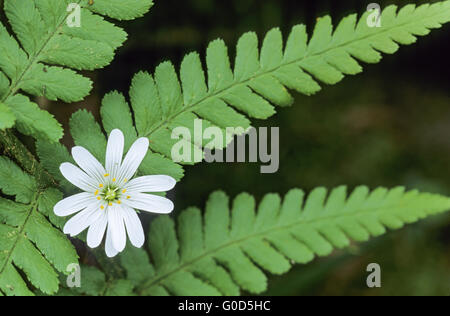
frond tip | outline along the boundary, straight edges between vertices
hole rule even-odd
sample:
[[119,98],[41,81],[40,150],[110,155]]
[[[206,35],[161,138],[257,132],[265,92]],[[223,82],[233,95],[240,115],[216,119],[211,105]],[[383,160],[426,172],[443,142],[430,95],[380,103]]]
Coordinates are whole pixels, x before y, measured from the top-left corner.
[[[346,187],[339,187],[329,192],[323,188],[314,189],[306,199],[302,190],[295,189],[290,191],[283,200],[276,194],[268,194],[263,198],[256,211],[255,199],[246,193],[236,197],[230,211],[228,197],[222,192],[213,193],[209,198],[204,216],[198,208],[191,208],[181,213],[176,224],[168,217],[160,217],[152,222],[148,243],[153,265],[149,261],[143,250],[136,249],[122,257],[122,264],[137,287],[139,293],[145,295],[238,295],[241,289],[254,293],[260,293],[267,289],[267,279],[263,270],[277,275],[289,271],[292,262],[305,264],[318,256],[327,256],[336,248],[349,247],[351,240],[362,242],[385,233],[387,229],[397,229],[406,224],[450,209],[450,198],[414,191],[407,192],[400,187],[389,190],[380,188],[370,192],[367,187],[358,187],[347,197]],[[135,262],[140,262],[137,272]]]

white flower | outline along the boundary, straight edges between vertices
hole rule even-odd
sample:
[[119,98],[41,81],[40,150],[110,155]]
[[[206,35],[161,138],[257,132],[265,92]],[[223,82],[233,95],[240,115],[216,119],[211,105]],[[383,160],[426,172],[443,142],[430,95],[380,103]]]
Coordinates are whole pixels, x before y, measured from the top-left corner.
[[94,248],[100,246],[106,230],[106,253],[109,257],[113,257],[124,250],[128,236],[132,245],[139,248],[143,246],[145,238],[141,222],[135,210],[164,214],[170,213],[175,208],[171,201],[163,197],[146,193],[170,191],[177,183],[172,177],[161,175],[144,176],[132,179],[148,150],[149,142],[147,138],[139,138],[131,147],[123,161],[124,135],[120,130],[116,129],[111,132],[108,141],[106,155],[106,169],[101,165],[98,160],[83,147],[74,147],[71,152],[78,167],[70,163],[63,163],[59,168],[65,178],[84,192],[66,198],[55,205],[54,210],[56,215],[64,217],[78,213],[67,222],[64,228],[64,233],[72,236],[76,236],[88,228],[87,243],[89,247]]

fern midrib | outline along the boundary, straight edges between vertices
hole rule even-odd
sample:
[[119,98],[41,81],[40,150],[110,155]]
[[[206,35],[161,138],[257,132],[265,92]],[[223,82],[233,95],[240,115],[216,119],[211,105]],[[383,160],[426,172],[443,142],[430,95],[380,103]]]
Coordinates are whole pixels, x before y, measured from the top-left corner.
[[[308,59],[309,58],[319,57],[330,51],[342,48],[357,42],[386,33],[394,29],[403,27],[412,24],[417,23],[417,21],[411,21],[399,24],[388,28],[384,28],[383,31],[372,33],[343,43],[333,47],[332,45],[334,38],[331,40],[330,47],[314,54],[308,55],[308,50],[303,57],[289,62],[284,63],[272,69],[261,71],[251,77],[241,81],[235,82],[224,88],[215,91],[211,94],[209,94],[190,105],[184,105],[176,112],[160,123],[149,132],[142,136],[150,138],[151,135],[161,128],[166,128],[169,123],[180,115],[181,115],[187,112],[193,112],[196,107],[209,100],[212,100],[219,97],[220,95],[228,90],[241,86],[246,86],[249,82],[258,78],[275,72],[281,68],[287,66],[299,63]],[[445,13],[440,12],[437,14],[428,15],[421,20],[424,20],[445,14]],[[359,21],[357,21],[357,25]]]
[[[14,80],[11,84],[7,93],[3,97],[0,102],[4,102],[10,97],[15,94],[20,90],[20,86],[25,75],[39,62],[41,53],[42,53],[49,43],[53,38],[64,23],[70,14],[69,11],[62,20],[53,31],[49,35],[41,47],[32,57],[28,59],[29,63],[18,77],[18,78]],[[83,0],[75,0],[74,3],[80,4]],[[18,41],[19,45],[21,43]]]
[[54,179],[49,172],[42,168],[40,164],[27,148],[22,144],[12,132],[11,130],[6,130],[4,131],[0,131],[0,144],[3,144],[4,150],[4,154],[14,158],[22,167],[26,171],[32,175],[37,179],[37,183],[39,188],[44,189],[50,185],[57,185],[57,183]]
[[[288,225],[275,226],[266,230],[251,234],[239,239],[232,240],[213,249],[207,251],[201,255],[186,262],[180,265],[171,271],[167,272],[160,276],[148,281],[138,288],[140,294],[147,289],[159,284],[163,280],[180,271],[185,269],[190,266],[227,248],[232,247],[245,242],[251,239],[257,238],[261,238],[272,233],[282,230],[289,230],[295,228],[296,226],[311,225],[320,222],[330,220],[335,220],[348,217],[352,217],[370,212],[387,212],[390,210],[405,207],[414,202],[401,202],[401,201],[394,205],[386,205],[375,207],[367,207],[362,210],[358,209],[352,212],[341,213],[310,219],[304,219],[304,215],[300,215],[299,220],[293,223],[287,224]],[[314,253],[316,252],[310,250]]]
[[13,244],[8,253],[8,255],[6,259],[0,269],[0,276],[1,276],[10,262],[11,258],[18,243],[23,236],[24,231],[29,220],[33,212],[37,211],[39,198],[42,193],[40,191],[36,193],[32,203],[30,205],[30,210],[27,215],[23,223],[19,228],[19,230],[17,234],[17,236]]

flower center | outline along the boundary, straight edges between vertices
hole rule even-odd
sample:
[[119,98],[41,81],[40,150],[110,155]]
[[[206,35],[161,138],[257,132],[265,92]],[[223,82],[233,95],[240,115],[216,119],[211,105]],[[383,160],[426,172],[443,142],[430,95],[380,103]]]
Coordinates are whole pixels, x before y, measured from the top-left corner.
[[109,202],[113,202],[117,200],[119,198],[120,194],[119,187],[109,186],[103,190],[103,195],[102,193],[104,200],[105,200]]

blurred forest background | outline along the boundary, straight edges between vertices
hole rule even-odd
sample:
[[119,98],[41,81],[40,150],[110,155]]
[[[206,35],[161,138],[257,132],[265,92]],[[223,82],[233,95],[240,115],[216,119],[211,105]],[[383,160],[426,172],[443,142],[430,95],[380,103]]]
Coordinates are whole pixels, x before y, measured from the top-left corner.
[[[259,164],[202,164],[186,168],[186,176],[178,185],[172,196],[175,200],[177,212],[191,205],[203,207],[207,197],[213,190],[222,189],[232,196],[244,191],[254,194],[259,200],[268,191],[283,194],[295,186],[308,191],[317,186],[334,187],[345,183],[351,189],[360,184],[391,187],[399,185],[450,195],[450,28],[448,25],[410,46],[404,47],[395,55],[387,57],[378,65],[365,65],[363,74],[347,78],[335,86],[327,86],[316,96],[308,97],[296,94],[296,103],[290,108],[282,109],[269,121],[255,122],[256,126],[280,126],[280,170],[274,174],[259,174]],[[110,67],[88,74],[95,82],[94,92],[83,102],[71,105],[41,102],[67,127],[69,116],[79,108],[87,108],[98,116],[102,96],[113,89],[127,93],[133,75],[140,70],[152,71],[162,60],[171,60],[179,67],[183,55],[194,50],[204,55],[208,42],[219,37],[223,38],[230,47],[230,55],[233,60],[235,45],[240,35],[248,30],[256,31],[261,38],[270,28],[280,26],[286,37],[294,24],[306,23],[311,32],[317,17],[330,13],[335,23],[351,12],[363,13],[370,1],[290,0],[155,0],[155,6],[144,18],[121,24],[131,36]],[[267,295],[450,295],[450,215],[446,214],[386,235],[361,246],[356,245],[346,251],[338,251],[328,258],[318,259],[306,266],[297,266],[289,273],[280,277],[272,277]],[[369,290],[366,285],[366,266],[371,262],[380,263],[382,271],[382,288]],[[424,1],[377,1],[383,8],[394,2],[401,6],[412,2],[420,4]],[[64,141],[67,146],[73,146],[70,136],[66,134]]]

